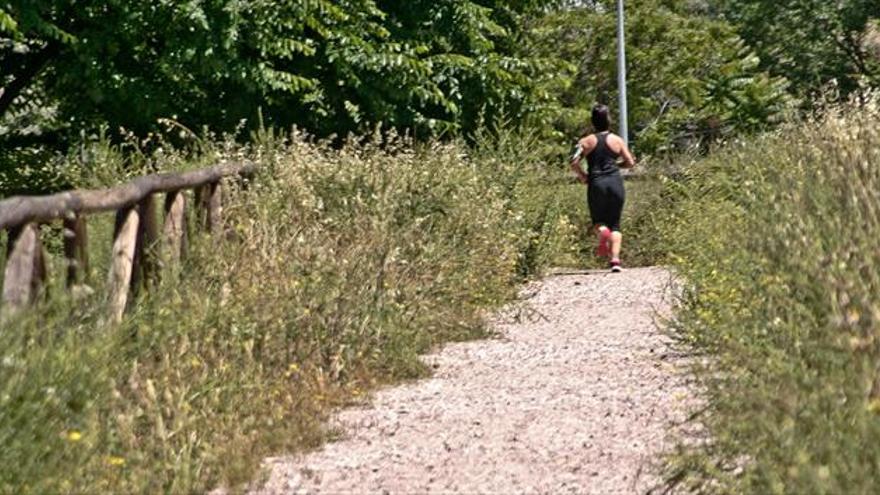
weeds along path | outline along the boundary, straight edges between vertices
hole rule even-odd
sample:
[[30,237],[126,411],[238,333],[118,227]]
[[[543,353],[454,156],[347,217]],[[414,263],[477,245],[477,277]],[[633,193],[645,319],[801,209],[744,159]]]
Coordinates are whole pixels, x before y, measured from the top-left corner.
[[652,487],[658,482],[653,468],[665,448],[670,425],[683,417],[685,390],[682,376],[670,359],[668,343],[655,325],[656,314],[669,312],[669,273],[659,268],[631,269],[621,274],[581,273],[552,276],[526,290],[526,304],[498,315],[494,324],[499,334],[497,339],[449,345],[426,358],[436,370],[432,378],[377,392],[370,405],[341,411],[337,419],[344,438],[300,457],[268,459],[269,479],[257,493],[392,493],[456,492],[465,493],[636,493]]

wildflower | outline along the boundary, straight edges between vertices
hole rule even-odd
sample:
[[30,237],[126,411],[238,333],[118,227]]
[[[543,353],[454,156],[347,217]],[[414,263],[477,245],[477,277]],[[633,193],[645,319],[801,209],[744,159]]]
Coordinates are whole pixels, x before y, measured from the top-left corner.
[[847,312],[846,316],[847,324],[854,325],[860,322],[861,316],[860,312],[854,308],[850,308]]
[[299,366],[295,363],[291,363],[288,368],[287,373],[286,371],[285,376],[288,378],[292,376],[300,370]]
[[109,456],[106,461],[108,465],[115,466],[121,466],[125,465],[126,462],[124,458],[116,456]]
[[68,432],[67,437],[68,440],[72,442],[77,442],[81,440],[82,438],[82,434],[81,432],[76,430],[71,430],[73,431]]

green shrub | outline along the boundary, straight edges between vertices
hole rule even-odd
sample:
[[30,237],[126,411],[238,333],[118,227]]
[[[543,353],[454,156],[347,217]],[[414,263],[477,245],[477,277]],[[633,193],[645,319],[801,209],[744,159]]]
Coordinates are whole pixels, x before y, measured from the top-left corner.
[[651,221],[656,237],[670,249],[667,258],[682,276],[682,302],[671,332],[696,355],[692,362],[706,406],[694,419],[705,428],[698,438],[686,438],[668,464],[670,484],[703,493],[874,493],[880,464],[880,248],[880,115],[875,104],[859,109],[846,107],[816,123],[800,125],[766,136],[737,143],[689,167],[682,178],[667,180],[653,210],[663,212]]
[[[266,131],[255,137],[258,143],[248,150],[203,143],[206,155],[188,159],[172,152],[141,158],[150,168],[189,167],[226,157],[249,155],[263,165],[261,174],[244,189],[228,188],[224,216],[234,235],[221,241],[193,233],[189,255],[179,270],[168,270],[156,289],[141,294],[121,325],[104,325],[103,289],[113,218],[99,216],[90,218],[93,295],[67,296],[55,281],[46,303],[6,324],[0,336],[0,493],[104,492],[109,493],[202,491],[221,484],[236,486],[254,475],[263,456],[314,446],[327,435],[321,426],[327,410],[358,398],[377,383],[423,375],[417,356],[438,343],[486,334],[481,315],[510,298],[518,282],[570,253],[572,230],[561,203],[545,185],[557,181],[557,173],[521,146],[523,140],[507,136],[472,150],[456,144],[414,145],[394,136],[351,142],[339,151],[294,134],[288,138]],[[72,183],[95,186],[121,179],[123,156],[106,146],[101,153],[80,154],[67,163]],[[50,260],[56,274],[61,268],[56,246]]]

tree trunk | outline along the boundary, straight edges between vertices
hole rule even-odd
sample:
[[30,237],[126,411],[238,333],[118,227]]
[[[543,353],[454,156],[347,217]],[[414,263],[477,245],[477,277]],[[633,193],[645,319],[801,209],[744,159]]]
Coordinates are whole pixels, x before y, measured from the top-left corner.
[[0,89],[0,116],[3,116],[23,90],[29,86],[43,68],[47,65],[50,60],[58,54],[60,48],[58,44],[54,42],[49,42],[43,49],[36,53],[26,61],[25,65],[14,75],[14,79],[6,86]]

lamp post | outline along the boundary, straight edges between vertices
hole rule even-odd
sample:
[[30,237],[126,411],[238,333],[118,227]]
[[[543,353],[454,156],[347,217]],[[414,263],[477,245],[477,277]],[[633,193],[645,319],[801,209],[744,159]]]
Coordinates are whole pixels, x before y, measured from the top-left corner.
[[627,104],[626,75],[625,40],[624,29],[624,0],[617,0],[617,29],[618,51],[618,76],[619,98],[619,132],[624,141],[628,145]]

